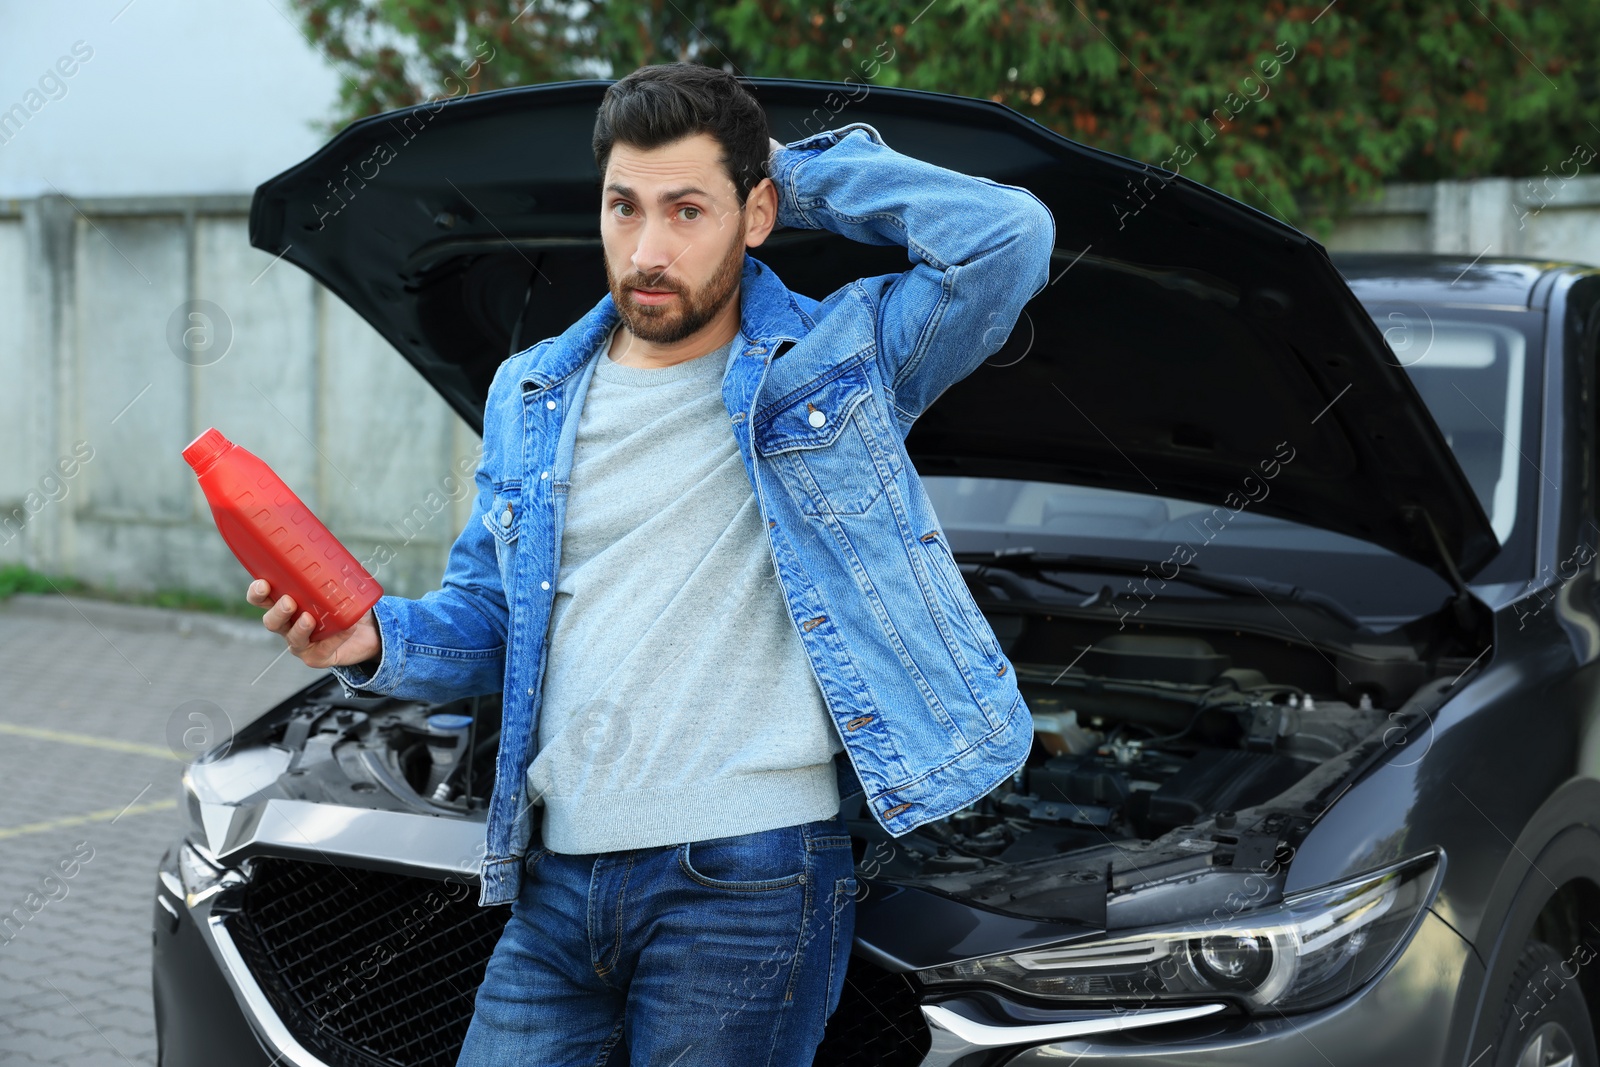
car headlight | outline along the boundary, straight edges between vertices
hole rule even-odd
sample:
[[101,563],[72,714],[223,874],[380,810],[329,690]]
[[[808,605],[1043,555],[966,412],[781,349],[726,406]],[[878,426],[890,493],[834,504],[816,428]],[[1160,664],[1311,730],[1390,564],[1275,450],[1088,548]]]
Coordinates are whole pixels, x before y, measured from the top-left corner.
[[1434,851],[1336,885],[1294,895],[1269,908],[1241,912],[1226,918],[1152,929],[1095,943],[1026,951],[959,962],[916,972],[925,984],[986,983],[1037,996],[1072,1001],[1186,1000],[1225,997],[1251,1011],[1308,1010],[1324,1006],[1352,992],[1380,971],[1411,936],[1438,880],[1441,853]]

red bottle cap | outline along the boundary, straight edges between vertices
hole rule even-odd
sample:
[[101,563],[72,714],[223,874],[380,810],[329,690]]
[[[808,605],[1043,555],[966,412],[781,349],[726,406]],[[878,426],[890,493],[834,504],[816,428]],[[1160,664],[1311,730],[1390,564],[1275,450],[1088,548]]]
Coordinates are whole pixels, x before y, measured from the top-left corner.
[[205,431],[184,448],[182,456],[198,475],[227,450],[233,444],[214,427]]

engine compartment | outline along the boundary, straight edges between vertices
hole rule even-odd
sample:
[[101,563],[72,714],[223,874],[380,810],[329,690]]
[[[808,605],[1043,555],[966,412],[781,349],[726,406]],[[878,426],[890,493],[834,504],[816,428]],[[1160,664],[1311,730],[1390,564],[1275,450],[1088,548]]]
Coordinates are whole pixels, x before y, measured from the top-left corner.
[[[1266,804],[1379,743],[1403,716],[1417,712],[1407,701],[1443,672],[1461,669],[1453,656],[1424,660],[1402,639],[1326,654],[1314,648],[1287,649],[1285,641],[1230,630],[1224,642],[1207,633],[1169,631],[1100,634],[1068,666],[1031,662],[1011,652],[1024,698],[1034,718],[1034,746],[1021,770],[978,802],[946,818],[892,839],[860,804],[847,820],[853,832],[868,841],[863,863],[868,873],[890,880],[922,881],[956,891],[999,882],[976,876],[1004,867],[1083,855],[1090,870],[1100,853],[1114,857],[1099,867],[1128,865],[1128,851],[1168,839],[1189,849],[1196,864],[1225,861],[1247,826],[1240,813]],[[1179,841],[1202,824],[1222,839]],[[1160,866],[1154,855],[1139,866]]]

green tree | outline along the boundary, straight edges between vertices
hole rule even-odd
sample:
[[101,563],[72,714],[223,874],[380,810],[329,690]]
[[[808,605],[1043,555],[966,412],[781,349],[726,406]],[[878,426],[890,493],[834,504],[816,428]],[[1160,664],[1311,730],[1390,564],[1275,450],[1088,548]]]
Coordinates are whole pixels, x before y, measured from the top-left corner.
[[1176,171],[1325,237],[1334,219],[1390,181],[1505,175],[1569,175],[1600,150],[1600,63],[1592,43],[1600,37],[1600,4],[1585,0],[1377,0],[1306,4],[1138,0],[1098,7],[1081,0],[833,0],[827,3],[742,0],[719,4],[682,0],[615,0],[596,4],[551,0],[295,0],[310,39],[343,75],[340,121],[441,97],[513,85],[619,75],[644,64],[689,59],[752,76],[801,77],[933,90],[995,99],[1075,140]]

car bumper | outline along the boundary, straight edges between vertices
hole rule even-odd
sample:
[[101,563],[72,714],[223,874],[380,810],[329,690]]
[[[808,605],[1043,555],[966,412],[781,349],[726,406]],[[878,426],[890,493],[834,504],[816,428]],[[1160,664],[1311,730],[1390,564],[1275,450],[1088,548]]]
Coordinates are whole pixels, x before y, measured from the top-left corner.
[[177,849],[176,843],[162,858],[155,894],[152,936],[152,986],[160,1067],[200,1067],[223,1062],[241,1067],[267,1067],[286,1058],[263,1035],[277,1019],[253,1021],[242,1006],[265,1001],[258,984],[244,971],[244,987],[227,962],[238,953],[225,931],[220,942],[211,917],[212,897],[189,907],[172,861]]
[[[1381,977],[1355,995],[1324,1011],[1292,1016],[1244,1018],[1224,1012],[1218,1004],[1111,1013],[1080,1011],[1002,1018],[982,1008],[983,998],[959,994],[901,1006],[900,1033],[918,1014],[922,1025],[916,1049],[902,1045],[887,1053],[852,1046],[848,1061],[819,1055],[817,1062],[893,1063],[900,1067],[1036,1067],[1080,1060],[1104,1064],[1275,1065],[1290,1061],[1383,1064],[1417,1067],[1443,1063],[1458,990],[1482,977],[1469,947],[1430,911],[1401,955]],[[222,1062],[248,1067],[330,1067],[296,1031],[306,1020],[285,1021],[251,968],[249,954],[230,929],[229,886],[188,901],[174,861],[179,842],[163,858],[157,880],[153,937],[153,985],[161,1067],[200,1067]],[[859,1030],[848,1022],[843,1002],[829,1025],[834,1049],[853,1043]],[[877,1010],[888,1008],[882,982],[898,978],[881,973],[868,995]]]

